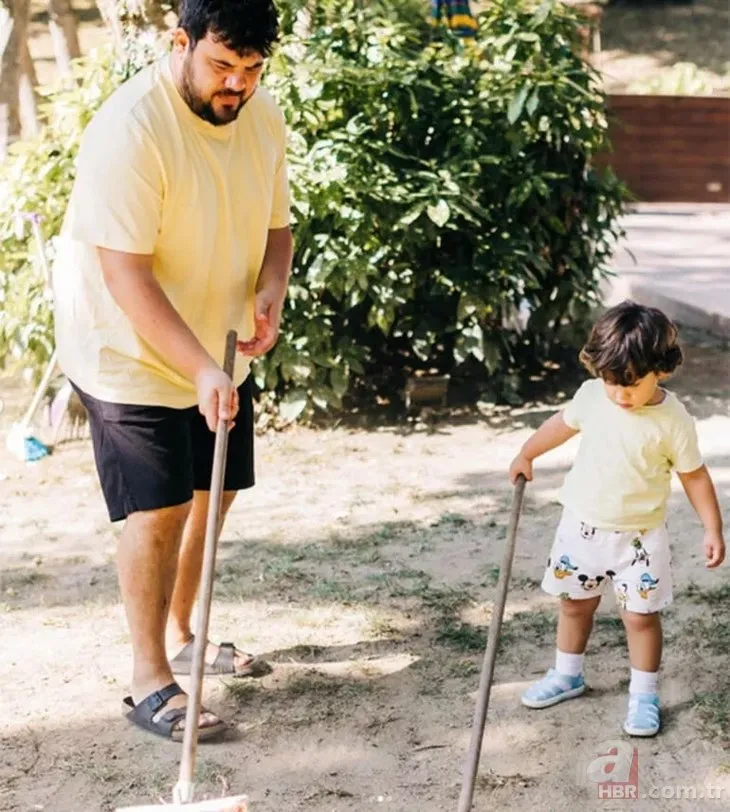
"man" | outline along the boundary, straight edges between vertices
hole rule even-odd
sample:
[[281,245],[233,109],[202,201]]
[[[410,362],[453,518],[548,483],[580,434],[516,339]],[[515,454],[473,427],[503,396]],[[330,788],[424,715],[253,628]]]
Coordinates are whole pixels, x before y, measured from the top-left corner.
[[[199,584],[215,430],[218,420],[236,419],[230,434],[223,511],[229,509],[237,491],[254,485],[252,399],[248,374],[251,357],[267,352],[276,342],[292,257],[283,117],[270,96],[257,85],[279,31],[273,0],[183,0],[171,54],[131,79],[109,98],[88,127],[78,154],[77,173],[54,269],[57,344],[61,364],[89,412],[97,468],[111,521],[126,520],[118,545],[118,575],[133,646],[132,692],[125,702],[129,721],[174,740],[182,739],[186,697],[172,673],[189,673],[192,651],[191,612]],[[231,646],[207,646],[207,672],[248,676],[256,666],[254,659]],[[235,328],[242,339],[233,381],[221,370],[226,332]],[[221,734],[226,724],[205,709],[200,717],[200,738]]]

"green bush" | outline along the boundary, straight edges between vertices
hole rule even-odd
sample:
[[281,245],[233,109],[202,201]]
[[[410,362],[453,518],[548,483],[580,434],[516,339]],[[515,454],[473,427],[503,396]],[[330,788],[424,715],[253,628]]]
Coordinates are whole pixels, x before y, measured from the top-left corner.
[[566,323],[580,329],[581,318],[594,303],[616,233],[624,192],[614,177],[592,169],[592,158],[607,146],[604,100],[593,72],[581,61],[577,19],[561,5],[494,2],[480,19],[480,37],[473,48],[449,39],[427,43],[428,32],[350,1],[336,20],[320,28],[306,43],[289,40],[279,53],[270,83],[284,108],[293,134],[292,166],[296,236],[295,273],[281,343],[259,369],[259,383],[283,396],[292,414],[309,405],[339,405],[353,375],[370,374],[391,390],[413,369],[484,372],[498,380],[505,396],[517,389],[517,372],[547,358]]
[[75,175],[74,163],[83,131],[97,110],[112,91],[161,51],[158,42],[147,36],[129,44],[123,57],[115,56],[111,47],[99,49],[90,56],[75,63],[73,77],[48,94],[39,111],[47,122],[36,139],[14,144],[8,159],[0,165],[0,367],[23,368],[38,376],[53,350],[52,300],[27,215],[39,215],[50,262],[54,255],[54,237],[60,230]]
[[[444,32],[430,30],[413,1],[397,6],[344,0],[333,14],[328,4],[317,4],[312,35],[304,41],[287,34],[264,80],[284,108],[291,131],[290,155],[296,252],[292,282],[279,345],[256,366],[256,381],[276,398],[287,420],[317,408],[339,407],[355,382],[392,390],[413,370],[427,369],[492,378],[507,397],[518,391],[519,372],[542,362],[595,302],[622,208],[623,189],[613,176],[594,171],[591,160],[607,146],[604,100],[594,74],[580,59],[578,28],[573,12],[558,3],[493,2],[481,17],[478,42],[466,45]],[[52,212],[61,212],[72,174],[38,142],[27,146],[28,193],[53,197]],[[36,309],[33,344],[22,332],[31,309],[18,314],[12,329],[0,322],[0,355],[38,356],[38,346],[47,347],[49,318],[46,303]],[[13,242],[16,263],[0,265],[0,289],[19,290],[27,277],[26,242]],[[71,163],[77,131],[62,155]],[[12,202],[0,204],[0,220],[6,220]],[[55,216],[47,221],[51,234],[58,222]],[[0,232],[4,249],[10,237]]]

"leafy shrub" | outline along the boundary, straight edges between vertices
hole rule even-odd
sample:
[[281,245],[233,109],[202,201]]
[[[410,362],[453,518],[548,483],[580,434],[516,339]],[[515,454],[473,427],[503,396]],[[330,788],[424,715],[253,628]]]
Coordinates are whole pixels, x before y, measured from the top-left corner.
[[504,395],[516,389],[515,371],[548,357],[565,320],[575,327],[594,302],[617,229],[623,191],[614,177],[593,170],[592,158],[607,146],[604,100],[592,71],[581,61],[578,23],[562,5],[494,2],[482,16],[478,43],[466,47],[449,37],[428,43],[428,31],[351,0],[336,19],[321,27],[304,43],[290,38],[279,53],[270,84],[285,109],[292,132],[292,166],[296,239],[295,272],[281,344],[259,367],[259,383],[283,396],[291,414],[311,403],[339,405],[352,375],[376,374],[390,390],[414,369],[483,371],[501,381]]
[[43,269],[38,260],[39,250],[25,216],[35,214],[41,217],[41,229],[48,243],[48,260],[53,261],[54,249],[53,238],[60,230],[75,175],[74,163],[83,131],[97,110],[114,89],[160,52],[159,42],[149,36],[128,43],[123,56],[115,55],[111,47],[100,49],[84,59],[75,61],[73,78],[49,93],[39,112],[47,122],[36,139],[13,144],[9,158],[0,165],[0,368],[8,365],[24,367],[37,375],[53,351],[52,301]]
[[[256,366],[256,381],[276,398],[287,420],[317,408],[339,407],[355,381],[392,389],[415,369],[493,376],[507,396],[518,390],[518,372],[544,360],[594,303],[616,231],[624,191],[611,173],[598,174],[591,162],[606,146],[604,99],[592,71],[582,62],[575,14],[561,4],[496,0],[481,17],[478,42],[465,45],[446,33],[430,30],[414,2],[396,5],[345,0],[337,4],[316,3],[311,37],[287,34],[264,79],[285,110],[291,133],[290,152],[296,256],[280,344]],[[53,234],[65,202],[72,174],[71,163],[82,125],[95,108],[87,76],[76,97],[64,97],[76,111],[76,130],[64,137],[60,155],[55,131],[30,145],[3,174],[15,178],[11,201],[0,203],[0,222],[16,209],[30,207],[51,210],[46,225]],[[14,261],[0,265],[0,289],[14,301],[14,322],[0,321],[0,359],[12,349],[19,357],[37,359],[48,350],[50,317],[46,301],[39,305],[38,278],[27,271],[27,242],[13,238],[3,223],[2,244],[13,248]],[[36,279],[25,310],[16,303],[25,279]],[[116,81],[98,78],[99,88],[110,92]]]

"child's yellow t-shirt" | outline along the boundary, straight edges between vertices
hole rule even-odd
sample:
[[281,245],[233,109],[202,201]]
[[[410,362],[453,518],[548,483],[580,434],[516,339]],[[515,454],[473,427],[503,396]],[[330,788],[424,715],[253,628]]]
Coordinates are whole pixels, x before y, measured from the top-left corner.
[[671,485],[671,472],[686,473],[696,470],[703,465],[693,419],[675,395],[667,391],[662,403],[628,411],[615,404],[608,396],[601,379],[592,379],[584,383],[562,412],[564,423],[581,433],[580,444],[574,465],[566,477],[560,496],[561,503],[582,521],[597,528],[626,531],[656,528],[664,522]]

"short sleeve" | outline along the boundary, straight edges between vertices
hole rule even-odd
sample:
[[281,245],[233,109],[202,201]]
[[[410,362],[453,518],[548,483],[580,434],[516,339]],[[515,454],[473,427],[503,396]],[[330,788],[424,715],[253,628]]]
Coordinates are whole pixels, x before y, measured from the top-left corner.
[[564,408],[562,412],[563,420],[568,427],[577,431],[580,430],[587,414],[591,391],[591,385],[595,381],[585,381],[581,386],[570,401]]
[[163,180],[157,149],[151,138],[137,122],[129,118],[115,132],[107,117],[94,120],[87,129],[77,159],[76,178],[70,204],[70,237],[87,244],[118,251],[140,254],[152,254],[156,244],[162,216]]
[[681,474],[693,472],[703,466],[703,461],[699,446],[695,423],[693,419],[684,407],[680,405],[681,411],[672,426],[670,461],[674,469]]
[[279,152],[274,179],[272,210],[269,225],[270,229],[286,228],[290,222],[290,197],[286,153],[287,145],[286,128],[283,115],[279,112],[277,119],[277,145]]

